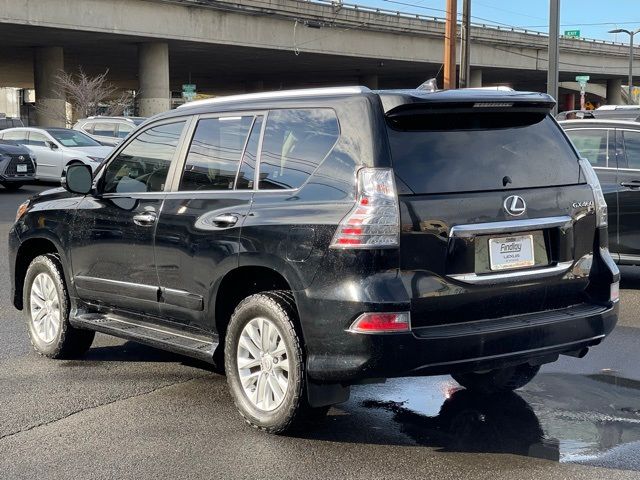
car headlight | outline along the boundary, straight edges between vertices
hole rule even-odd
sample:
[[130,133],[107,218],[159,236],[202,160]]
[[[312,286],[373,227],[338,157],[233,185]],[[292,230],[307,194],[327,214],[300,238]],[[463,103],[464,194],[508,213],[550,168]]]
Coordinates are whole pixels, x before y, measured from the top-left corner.
[[26,212],[27,211],[29,206],[30,206],[30,200],[26,200],[26,201],[19,205],[18,209],[17,210],[15,221],[17,222]]

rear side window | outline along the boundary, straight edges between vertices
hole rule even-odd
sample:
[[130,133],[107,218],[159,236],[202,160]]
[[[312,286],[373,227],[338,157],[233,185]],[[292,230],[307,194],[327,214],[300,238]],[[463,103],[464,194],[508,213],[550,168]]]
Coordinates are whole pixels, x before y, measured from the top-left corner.
[[393,166],[397,176],[415,193],[424,194],[555,186],[578,183],[579,177],[579,168],[576,155],[557,125],[548,115],[513,111],[494,113],[435,113],[405,116],[390,121],[388,130]]
[[117,126],[119,127],[118,128],[117,137],[121,138],[125,138],[133,131],[135,127],[132,125],[122,123]]
[[582,157],[586,158],[593,166],[602,167],[608,167],[609,149],[609,131],[605,129],[580,129],[566,132],[569,137]]
[[179,190],[226,190],[233,189],[236,176],[243,149],[253,122],[253,116],[209,118],[199,120],[189,150]]
[[115,137],[115,123],[95,123],[93,127],[93,134],[98,136]]
[[26,131],[9,131],[3,133],[2,138],[6,142],[17,145],[25,145],[27,142],[26,137],[27,135]]
[[300,187],[314,171],[331,150],[339,137],[339,127],[337,118],[334,111],[330,109],[283,109],[269,112],[266,122],[263,144],[260,157],[259,176],[259,189],[290,189]]
[[627,160],[627,168],[634,169],[640,169],[640,132],[624,131],[623,134],[626,158]]

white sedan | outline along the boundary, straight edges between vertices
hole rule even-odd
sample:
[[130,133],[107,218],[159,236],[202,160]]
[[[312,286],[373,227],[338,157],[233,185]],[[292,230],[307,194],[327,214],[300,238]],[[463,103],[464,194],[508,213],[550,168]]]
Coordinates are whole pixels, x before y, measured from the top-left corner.
[[39,128],[25,127],[23,128],[12,128],[0,131],[0,140],[12,144],[22,145],[28,148],[34,155],[37,163],[36,176],[37,180],[48,180],[59,181],[66,166],[73,163],[83,163],[88,165],[95,171],[102,161],[114,148],[110,146],[104,146],[83,133],[74,130],[61,128]]

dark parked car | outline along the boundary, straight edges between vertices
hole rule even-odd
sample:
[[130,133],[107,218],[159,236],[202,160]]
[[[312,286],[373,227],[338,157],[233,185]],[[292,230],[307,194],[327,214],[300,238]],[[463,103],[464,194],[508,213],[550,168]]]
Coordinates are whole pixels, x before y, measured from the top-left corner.
[[609,247],[615,261],[621,264],[632,265],[640,265],[640,124],[632,121],[598,120],[562,121],[561,125],[581,155],[591,163],[600,181],[608,207],[609,227]]
[[195,102],[154,118],[117,147],[94,176],[86,165],[67,166],[64,187],[45,192],[21,205],[10,238],[10,265],[14,305],[25,312],[29,334],[38,353],[61,359],[85,353],[98,331],[172,350],[223,366],[237,407],[248,423],[270,432],[281,432],[306,416],[321,414],[348,397],[350,385],[385,377],[450,373],[464,387],[483,393],[507,392],[527,384],[544,364],[563,354],[581,357],[608,334],[617,322],[619,273],[607,249],[606,205],[593,168],[579,157],[549,112],[555,101],[543,94],[480,90],[429,92],[418,90],[373,92],[361,86],[245,95]]
[[16,190],[22,187],[26,183],[35,180],[36,167],[36,163],[30,152],[27,148],[6,143],[0,142],[0,185],[9,190]]

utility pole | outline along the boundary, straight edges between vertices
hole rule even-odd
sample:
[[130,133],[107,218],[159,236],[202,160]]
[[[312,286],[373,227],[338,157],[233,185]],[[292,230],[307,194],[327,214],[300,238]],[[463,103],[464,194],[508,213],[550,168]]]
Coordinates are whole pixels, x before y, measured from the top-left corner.
[[457,19],[457,0],[447,0],[445,33],[444,46],[444,89],[456,89],[456,53]]
[[634,31],[630,31],[625,29],[615,29],[608,32],[613,34],[622,33],[627,33],[630,37],[630,44],[629,63],[628,86],[628,99],[629,104],[633,104],[633,71],[634,49],[634,36],[640,32],[640,28]]
[[469,87],[470,75],[470,29],[471,7],[471,0],[464,0],[462,17],[461,38],[461,50],[460,75],[459,84],[460,88],[465,88]]
[[[559,47],[558,43],[559,39],[560,21],[560,0],[550,0],[550,13],[549,34],[548,57],[547,93],[553,97],[558,102],[559,62]],[[556,104],[552,112],[556,114],[558,109]]]

